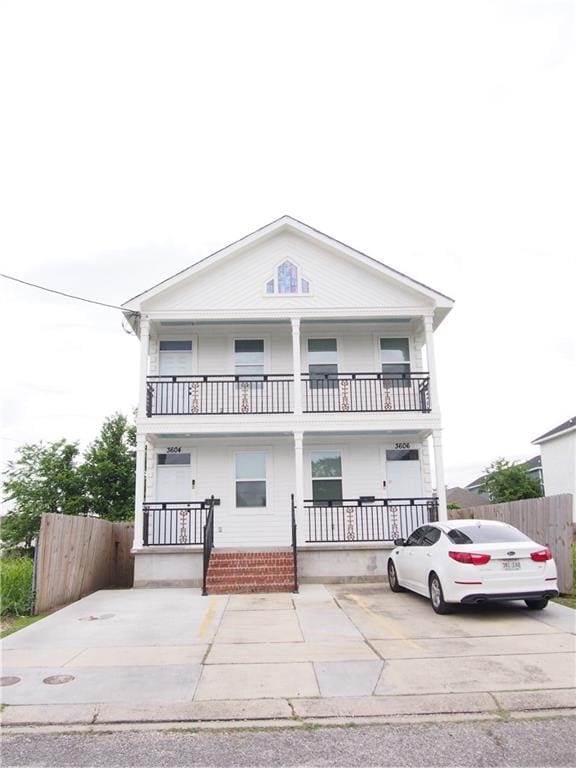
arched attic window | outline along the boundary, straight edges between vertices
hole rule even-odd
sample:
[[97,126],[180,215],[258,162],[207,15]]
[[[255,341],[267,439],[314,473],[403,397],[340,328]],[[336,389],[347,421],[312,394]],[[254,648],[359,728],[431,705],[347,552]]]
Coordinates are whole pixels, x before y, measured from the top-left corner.
[[299,268],[291,261],[285,260],[278,266],[274,277],[266,282],[265,290],[267,295],[298,295],[310,293],[310,282],[300,274]]

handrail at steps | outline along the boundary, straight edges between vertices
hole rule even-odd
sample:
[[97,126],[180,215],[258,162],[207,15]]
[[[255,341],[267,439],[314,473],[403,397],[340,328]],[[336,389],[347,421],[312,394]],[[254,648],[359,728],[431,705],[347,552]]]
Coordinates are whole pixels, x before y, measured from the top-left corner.
[[214,506],[220,504],[220,499],[215,499],[213,495],[209,499],[210,503],[204,528],[203,545],[203,575],[202,596],[207,596],[207,578],[209,563],[214,541]]
[[298,593],[299,591],[297,569],[297,528],[295,510],[294,494],[291,494],[291,513],[292,535],[293,565],[294,593]]

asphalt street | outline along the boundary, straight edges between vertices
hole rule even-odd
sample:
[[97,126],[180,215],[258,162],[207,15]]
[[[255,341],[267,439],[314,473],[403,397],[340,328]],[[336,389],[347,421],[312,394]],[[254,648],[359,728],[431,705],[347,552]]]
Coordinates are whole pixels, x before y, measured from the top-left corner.
[[229,732],[121,732],[104,734],[4,735],[2,750],[2,763],[5,768],[13,766],[96,766],[104,768],[194,766],[361,766],[365,768],[372,766],[564,766],[576,766],[576,723],[573,717],[541,720],[368,726],[357,727]]

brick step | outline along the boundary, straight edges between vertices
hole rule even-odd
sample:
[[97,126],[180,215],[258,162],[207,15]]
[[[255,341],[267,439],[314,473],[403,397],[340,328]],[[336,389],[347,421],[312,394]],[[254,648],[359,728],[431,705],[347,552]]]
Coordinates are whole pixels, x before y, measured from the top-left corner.
[[291,592],[293,588],[294,562],[292,551],[219,552],[215,550],[211,555],[207,577],[207,591],[211,594],[231,594],[266,592]]
[[215,594],[219,595],[228,594],[241,594],[264,593],[287,593],[293,591],[293,582],[288,585],[287,584],[269,585],[263,585],[259,584],[255,585],[243,585],[217,586],[209,588],[209,594]]
[[267,565],[261,566],[253,566],[245,567],[241,566],[233,567],[222,567],[210,565],[209,573],[217,573],[221,575],[240,575],[244,573],[264,574],[273,573],[290,573],[293,569],[293,564],[289,564],[276,567]]
[[288,563],[293,561],[293,556],[291,555],[285,557],[263,558],[240,558],[236,557],[232,558],[228,558],[212,555],[210,559],[210,563],[217,563],[223,566],[234,564],[243,564],[247,565],[256,564],[273,564]]
[[207,584],[218,583],[268,583],[272,581],[290,581],[293,577],[293,573],[277,574],[242,574],[232,577],[208,574],[207,580]]

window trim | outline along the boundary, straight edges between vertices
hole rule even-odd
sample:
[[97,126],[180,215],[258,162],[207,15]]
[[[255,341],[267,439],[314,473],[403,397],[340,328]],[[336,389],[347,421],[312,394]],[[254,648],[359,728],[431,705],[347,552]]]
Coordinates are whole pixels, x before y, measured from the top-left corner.
[[229,351],[230,357],[229,368],[231,376],[236,376],[236,358],[235,341],[260,340],[264,342],[264,366],[263,375],[271,373],[270,366],[271,351],[270,348],[270,333],[254,333],[252,334],[241,334],[243,335],[233,334],[229,335]]
[[[230,514],[236,516],[245,516],[247,511],[252,516],[267,516],[273,514],[274,505],[272,500],[274,491],[273,483],[274,473],[274,455],[272,446],[268,445],[258,446],[234,445],[229,448],[230,464],[230,475],[231,479],[230,488]],[[266,507],[236,507],[236,455],[241,453],[261,453],[265,454],[266,460]]]
[[198,375],[199,344],[198,339],[198,334],[192,333],[167,333],[164,331],[153,339],[151,336],[149,354],[149,375],[171,375],[169,374],[160,374],[160,359],[161,353],[160,346],[160,342],[169,341],[191,341],[192,345],[191,356],[191,373],[181,375]]
[[[341,461],[341,474],[342,494],[343,498],[347,498],[346,493],[345,468],[348,448],[346,445],[339,444],[335,445],[329,444],[315,444],[307,446],[304,455],[305,485],[310,490],[306,492],[306,498],[313,500],[313,480],[322,478],[312,478],[312,455],[316,453],[329,452],[339,453]],[[337,478],[324,478],[327,479],[339,479]]]

